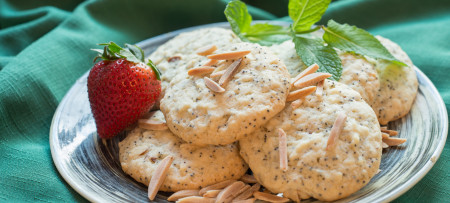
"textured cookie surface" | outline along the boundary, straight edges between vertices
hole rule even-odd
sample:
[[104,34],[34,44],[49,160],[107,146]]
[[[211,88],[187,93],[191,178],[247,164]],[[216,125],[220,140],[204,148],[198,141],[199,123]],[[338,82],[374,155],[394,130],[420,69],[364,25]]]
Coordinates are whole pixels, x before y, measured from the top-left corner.
[[208,45],[216,45],[218,48],[228,46],[232,44],[240,42],[240,40],[231,30],[222,28],[204,28],[206,29],[201,29],[183,33],[175,37],[159,47],[149,57],[162,72],[161,81],[162,79],[162,89],[164,91],[169,82],[179,73],[187,70],[193,67],[194,63],[200,64],[201,62],[205,63],[209,60],[206,57],[197,55],[196,51],[201,48]]
[[385,125],[390,121],[395,120],[404,116],[409,112],[415,99],[418,89],[418,82],[414,66],[405,52],[395,43],[387,39],[380,36],[376,36],[379,41],[387,48],[389,52],[399,60],[408,65],[409,66],[401,66],[381,60],[377,60],[376,68],[378,72],[380,83],[380,88],[373,104],[374,111],[377,113],[380,124]]
[[[238,179],[247,171],[248,167],[239,155],[239,152],[236,144],[232,144],[224,146],[214,146],[210,145],[202,147],[191,145],[183,141],[168,130],[158,131],[153,131],[136,128],[128,134],[128,135],[123,141],[119,143],[119,157],[123,171],[139,182],[148,185],[153,173],[162,159],[169,155],[173,156],[174,160],[169,169],[168,175],[162,185],[160,190],[165,191],[177,191],[187,189],[198,189],[222,181],[230,179]],[[164,120],[162,113],[158,113],[156,116]]]
[[[289,86],[289,75],[284,64],[269,50],[256,44],[246,43],[237,43],[226,49],[220,49],[215,53],[222,53],[241,50],[250,50],[251,52],[243,58],[233,78],[224,87],[226,92],[220,93],[213,92],[205,85],[203,77],[190,76],[185,73],[181,73],[174,78],[166,89],[166,93],[161,102],[161,110],[165,116],[170,130],[187,142],[200,145],[207,144],[225,145],[231,143],[252,132],[284,108]],[[226,69],[234,60],[220,61],[214,73]]]
[[[381,134],[376,115],[370,107],[364,102],[359,94],[344,84],[326,80],[323,95],[319,96],[312,94],[304,98],[302,104],[294,110],[291,105],[287,104],[285,109],[267,123],[252,134],[240,140],[241,155],[249,165],[256,179],[264,186],[273,192],[282,193],[287,197],[295,201],[312,197],[324,201],[331,201],[345,197],[355,192],[368,183],[378,170],[380,162],[382,149],[381,142]],[[336,118],[339,113],[345,113],[347,117],[343,130],[339,136],[334,149],[327,151],[326,147],[330,132]],[[286,131],[287,139],[288,168],[286,172],[280,169],[278,127]]]

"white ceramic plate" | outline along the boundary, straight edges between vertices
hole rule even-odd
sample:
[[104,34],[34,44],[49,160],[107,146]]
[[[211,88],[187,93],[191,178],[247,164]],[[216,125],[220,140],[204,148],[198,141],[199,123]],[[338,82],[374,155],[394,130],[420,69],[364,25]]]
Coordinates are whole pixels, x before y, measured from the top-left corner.
[[[87,91],[87,80],[88,72],[77,81],[65,96],[55,112],[50,130],[50,144],[53,160],[62,177],[79,193],[87,199],[94,202],[148,202],[146,186],[135,181],[122,171],[118,156],[118,142],[125,138],[125,133],[108,140],[101,140],[96,133],[95,123],[90,110]],[[381,171],[365,187],[348,197],[339,201],[344,202],[360,201],[365,202],[384,202],[393,200],[415,185],[431,168],[443,150],[448,130],[448,119],[446,109],[443,101],[433,84],[419,69],[415,68],[419,83],[419,89],[417,97],[410,113],[405,117],[393,122],[389,123],[389,129],[399,130],[399,137],[408,139],[407,143],[399,147],[392,147],[384,150],[380,167]],[[220,27],[228,27],[228,23],[216,23],[179,30],[148,39],[137,44],[142,47],[147,56],[159,46],[180,33],[196,29],[215,26]],[[155,201],[166,202],[167,193],[160,193]],[[313,202],[316,200],[305,200],[304,202]]]

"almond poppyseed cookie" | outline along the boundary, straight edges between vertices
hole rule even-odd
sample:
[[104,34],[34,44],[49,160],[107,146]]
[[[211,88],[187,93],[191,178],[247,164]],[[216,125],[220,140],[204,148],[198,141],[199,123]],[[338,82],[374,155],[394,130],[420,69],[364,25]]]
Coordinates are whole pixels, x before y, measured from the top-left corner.
[[[201,147],[186,143],[168,130],[169,129],[157,131],[147,130],[137,127],[129,133],[125,139],[119,143],[119,157],[123,171],[139,182],[148,185],[159,163],[167,156],[172,155],[174,159],[170,167],[167,175],[160,189],[161,191],[174,192],[187,189],[197,189],[226,180],[233,179],[238,179],[247,172],[248,166],[239,155],[239,151],[235,143],[224,146],[216,146],[210,145]],[[161,112],[154,114],[158,119],[165,120]]]
[[[379,169],[382,151],[382,144],[380,128],[375,113],[356,91],[341,83],[325,80],[323,94],[319,96],[312,94],[301,99],[302,103],[294,109],[288,102],[283,110],[266,124],[259,128],[252,134],[239,141],[241,155],[249,165],[255,178],[265,187],[272,192],[280,193],[294,201],[298,202],[302,199],[315,198],[322,201],[331,201],[343,198],[357,191],[369,182]],[[334,147],[327,149],[331,132],[338,115],[346,115],[342,130],[334,140]],[[279,128],[286,133],[286,142],[287,166],[285,171],[281,169],[280,158],[282,154],[280,149]]]
[[[290,84],[289,74],[284,64],[267,48],[257,44],[245,43],[239,43],[216,51],[216,53],[245,52],[249,53],[240,59],[226,60],[219,60],[217,67],[211,74],[192,76],[182,72],[174,78],[167,88],[160,107],[166,118],[167,124],[171,131],[189,143],[200,145],[210,144],[219,145],[224,145],[232,143],[247,135],[265,123],[284,108]],[[221,85],[224,90],[223,92],[215,92],[207,85],[209,78],[219,83],[221,77],[212,77],[223,71],[227,70],[239,61],[241,60],[230,79],[226,84]]]
[[202,64],[208,61],[206,57],[196,54],[197,50],[198,50],[205,46],[214,45],[218,48],[228,46],[231,44],[242,42],[231,30],[222,28],[205,28],[183,33],[182,33],[157,48],[149,57],[162,73],[161,78],[163,91],[164,91],[169,82],[178,74],[186,71],[194,66],[194,64]]
[[399,60],[408,65],[406,66],[401,66],[381,60],[377,60],[377,67],[380,83],[380,88],[378,93],[372,106],[377,114],[380,124],[385,125],[390,121],[398,119],[406,115],[410,111],[418,91],[418,81],[414,66],[406,53],[395,43],[387,39],[380,36],[375,36],[388,50],[391,54]]

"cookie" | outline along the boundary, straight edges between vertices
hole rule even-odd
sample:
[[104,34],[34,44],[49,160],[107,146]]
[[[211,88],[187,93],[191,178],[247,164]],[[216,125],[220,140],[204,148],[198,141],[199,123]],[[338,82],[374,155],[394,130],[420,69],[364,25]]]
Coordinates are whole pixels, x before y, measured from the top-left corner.
[[[167,176],[160,189],[162,191],[173,192],[188,189],[197,189],[226,180],[233,179],[238,179],[247,172],[248,166],[239,155],[239,151],[236,144],[231,144],[224,146],[216,146],[210,145],[202,147],[192,145],[183,141],[168,130],[154,131],[137,128],[128,134],[126,138],[119,143],[119,157],[123,171],[139,182],[148,185],[155,170],[163,158],[170,155],[174,157]],[[164,120],[162,113],[158,112],[155,116],[161,120]]]
[[[167,124],[171,131],[189,143],[200,145],[210,144],[219,145],[229,144],[251,133],[266,122],[284,108],[286,98],[289,90],[290,80],[289,74],[284,64],[267,48],[257,44],[245,43],[238,43],[228,47],[217,50],[216,53],[226,53],[236,51],[251,50],[249,54],[243,57],[241,62],[231,79],[224,87],[225,91],[221,93],[211,91],[205,84],[204,76],[191,76],[184,72],[176,76],[170,83],[162,100],[160,107],[166,118]],[[237,60],[221,60],[211,76],[224,70]],[[220,77],[215,77],[214,80],[218,81]]]
[[395,43],[387,39],[380,36],[375,37],[387,48],[389,52],[399,60],[408,65],[406,66],[401,66],[382,60],[377,60],[376,67],[380,83],[380,88],[376,96],[372,106],[375,112],[377,113],[380,124],[385,125],[389,122],[400,118],[406,115],[410,111],[416,96],[418,89],[418,81],[414,66],[412,62],[405,52]]
[[[357,191],[369,182],[378,170],[380,164],[382,149],[381,133],[377,117],[371,108],[362,98],[360,94],[343,84],[325,79],[323,96],[309,95],[302,99],[302,103],[295,109],[288,103],[285,109],[252,134],[239,141],[241,155],[248,164],[258,182],[272,192],[281,193],[286,197],[298,202],[302,199],[306,199],[312,197],[322,201],[331,201],[343,198]],[[326,149],[331,130],[339,114],[345,114],[346,118],[343,129],[334,143],[334,148]],[[287,155],[287,170],[283,171],[280,166],[279,138],[278,131],[279,127],[286,133]]]
[[205,63],[209,60],[207,58],[196,54],[196,51],[203,47],[210,45],[216,45],[218,48],[227,46],[236,43],[241,42],[240,40],[231,30],[222,28],[205,28],[183,33],[182,33],[157,48],[149,57],[159,69],[162,74],[161,78],[162,84],[162,90],[164,91],[169,82],[178,74],[192,68],[194,64],[200,64]]

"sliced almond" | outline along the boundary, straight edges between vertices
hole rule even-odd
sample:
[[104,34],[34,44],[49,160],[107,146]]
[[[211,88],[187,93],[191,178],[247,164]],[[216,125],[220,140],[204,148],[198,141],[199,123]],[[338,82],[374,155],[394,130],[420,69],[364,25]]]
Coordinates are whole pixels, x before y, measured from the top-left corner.
[[401,144],[407,141],[407,139],[403,138],[394,138],[390,137],[386,139],[384,139],[386,138],[382,139],[384,143],[385,143],[390,146],[396,146]]
[[329,138],[327,144],[326,150],[330,150],[334,149],[335,144],[345,125],[345,122],[347,117],[345,114],[341,113],[339,114],[338,114],[336,119],[331,130]]
[[221,86],[225,85],[234,75],[240,64],[242,60],[242,58],[240,58],[235,61],[229,66],[221,77],[218,84]]
[[213,72],[210,76],[211,78],[220,77],[224,74],[226,70],[222,70],[222,71]]
[[234,200],[244,200],[250,198],[253,194],[255,192],[259,190],[261,186],[259,183],[257,183],[255,184],[246,190],[244,191],[239,195],[234,198]]
[[243,192],[243,188],[247,185],[241,181],[236,181],[222,190],[217,196],[216,201],[216,203],[228,203],[232,201],[236,196]]
[[255,192],[253,195],[255,198],[261,200],[275,203],[288,202],[289,200],[289,199],[284,197],[280,197],[276,195],[268,194],[270,193],[259,192]]
[[316,86],[308,86],[310,87],[305,87],[301,89],[296,90],[289,93],[286,100],[288,102],[303,98],[304,97],[312,93],[316,90]]
[[385,139],[390,137],[389,134],[385,133],[380,133],[382,134],[382,138]]
[[181,59],[181,56],[174,56],[167,59],[168,62],[173,62],[177,61]]
[[300,78],[296,83],[295,81],[294,86],[297,88],[301,88],[317,84],[318,82],[323,80],[332,76],[331,74],[327,73],[313,73]]
[[379,130],[387,130],[387,126],[383,126],[379,128],[381,129]]
[[323,93],[323,88],[325,80],[323,80],[317,83],[316,95],[318,96],[321,96]]
[[197,50],[196,53],[197,54],[202,56],[206,56],[211,54],[215,51],[217,50],[217,46],[215,45],[209,45],[202,47]]
[[198,66],[200,67],[196,67],[188,70],[188,75],[195,76],[208,74],[213,72],[215,69],[214,67],[206,66]]
[[294,109],[298,108],[302,103],[304,101],[302,99],[298,99],[296,100],[291,103],[291,107]]
[[251,52],[250,50],[246,50],[244,51],[238,51],[223,53],[211,55],[206,56],[210,59],[221,60],[226,60],[237,59],[243,57]]
[[239,179],[245,183],[252,184],[257,183],[257,181],[253,175],[245,174]]
[[307,75],[311,74],[315,72],[319,69],[319,66],[316,64],[314,64],[310,66],[303,71],[299,73],[296,77],[291,80],[291,88],[293,87],[295,82],[296,82],[300,79]]
[[174,193],[170,196],[169,196],[167,200],[170,201],[177,201],[177,200],[185,197],[194,196],[198,196],[199,190],[182,190]]
[[210,60],[206,63],[202,66],[212,66],[216,64],[217,64],[218,60],[210,59],[212,60]]
[[251,203],[255,202],[256,199],[254,198],[249,198],[251,199],[239,200],[233,200],[232,203]]
[[203,197],[207,197],[212,198],[218,197],[216,196],[222,191],[220,190],[208,190],[204,195],[203,193]]
[[191,197],[186,197],[182,198],[175,202],[180,203],[213,203],[217,200],[214,198],[209,198],[197,196],[189,196]]
[[174,158],[171,156],[166,156],[158,165],[158,166],[155,171],[152,175],[152,177],[148,186],[148,198],[153,201],[155,197],[166,177],[169,170],[169,168],[172,163]]
[[225,91],[225,89],[223,88],[218,84],[214,81],[207,77],[204,77],[204,81],[206,86],[212,91],[215,92],[220,93]]
[[288,167],[287,147],[287,141],[286,134],[283,129],[279,128],[278,127],[279,143],[279,151],[280,165],[280,169],[284,171],[287,171]]
[[381,132],[389,134],[389,136],[394,136],[398,135],[398,131],[385,129],[381,129]]
[[387,143],[382,142],[382,148],[388,148],[390,146],[386,144]]
[[207,191],[212,190],[219,190],[224,188],[237,181],[235,180],[227,180],[220,182],[203,188],[199,191],[199,195],[203,196]]
[[168,129],[168,127],[166,123],[161,121],[157,121],[149,119],[138,119],[138,126],[141,128],[149,130],[164,130]]

